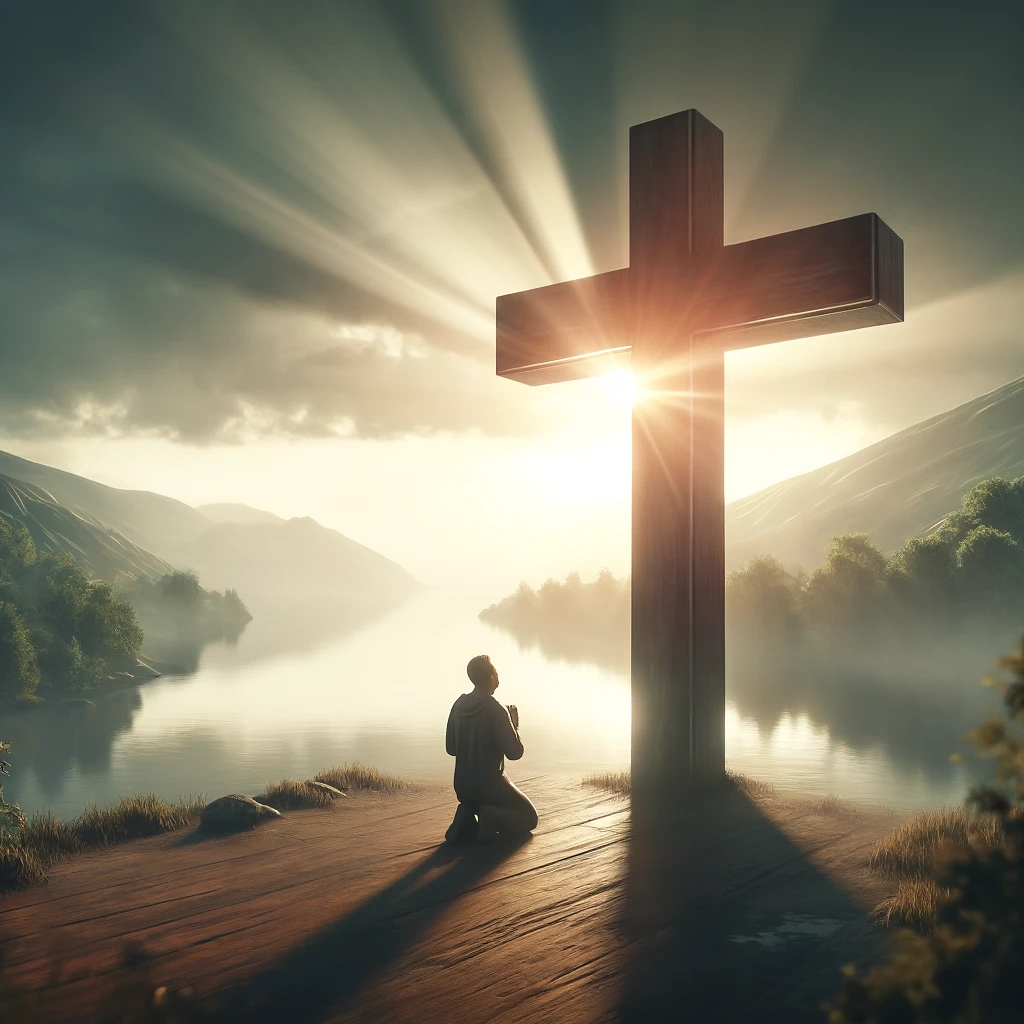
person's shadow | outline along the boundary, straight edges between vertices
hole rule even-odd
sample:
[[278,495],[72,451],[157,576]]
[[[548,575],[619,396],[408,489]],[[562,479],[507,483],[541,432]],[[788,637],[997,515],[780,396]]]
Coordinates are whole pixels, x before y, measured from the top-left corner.
[[390,963],[409,947],[448,906],[477,886],[531,837],[515,840],[503,840],[490,845],[442,845],[395,882],[282,957],[262,973],[246,981],[219,1002],[217,1019],[244,1020],[249,1024],[266,1021],[312,1024],[338,1012],[376,972]]

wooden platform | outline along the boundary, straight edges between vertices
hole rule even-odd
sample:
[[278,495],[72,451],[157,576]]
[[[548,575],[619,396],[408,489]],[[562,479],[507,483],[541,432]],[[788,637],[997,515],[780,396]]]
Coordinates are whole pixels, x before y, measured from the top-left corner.
[[517,846],[438,847],[455,805],[450,795],[435,790],[388,798],[357,796],[322,811],[297,812],[248,834],[212,839],[181,833],[75,859],[52,870],[49,885],[0,899],[0,936],[5,944],[8,984],[33,995],[40,1021],[102,1020],[98,1006],[125,982],[125,944],[143,955],[152,984],[193,985],[204,999],[218,1001],[217,1019],[258,1021],[481,1022],[714,1021],[822,1021],[821,1002],[838,991],[841,965],[877,956],[882,939],[864,915],[881,894],[864,866],[868,846],[893,824],[883,815],[821,816],[798,804],[756,803],[737,791],[681,806],[651,831],[631,827],[627,802],[581,787],[577,779],[522,779],[538,807],[542,823],[532,839]]

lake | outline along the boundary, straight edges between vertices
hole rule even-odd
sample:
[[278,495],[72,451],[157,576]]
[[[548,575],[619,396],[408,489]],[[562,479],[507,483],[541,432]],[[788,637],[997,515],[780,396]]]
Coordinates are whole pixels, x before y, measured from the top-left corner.
[[[476,653],[489,653],[503,679],[496,697],[519,706],[526,756],[508,769],[516,781],[551,772],[579,775],[628,765],[630,712],[628,678],[615,668],[548,658],[536,649],[522,649],[509,634],[480,622],[476,613],[492,599],[431,591],[379,617],[360,622],[322,609],[280,611],[254,604],[255,619],[235,644],[209,644],[194,675],[160,679],[96,699],[95,707],[42,709],[6,715],[0,734],[12,743],[13,777],[5,782],[5,796],[30,813],[44,807],[68,818],[93,801],[103,806],[123,794],[154,791],[169,799],[200,790],[210,799],[233,791],[256,795],[269,780],[306,778],[331,765],[355,759],[414,780],[448,782],[453,768],[442,743],[448,712],[458,694],[469,688],[464,665]],[[962,732],[978,722],[972,698],[938,713],[921,697],[888,698],[883,690],[810,705],[751,685],[730,687],[726,726],[728,767],[787,789],[906,809],[960,802],[968,789],[967,769],[948,762]],[[981,689],[967,680],[965,693]]]

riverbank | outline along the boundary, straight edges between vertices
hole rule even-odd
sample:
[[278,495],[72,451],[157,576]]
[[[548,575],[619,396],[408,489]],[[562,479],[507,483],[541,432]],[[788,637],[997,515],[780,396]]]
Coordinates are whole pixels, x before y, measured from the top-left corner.
[[[70,857],[96,850],[181,830],[201,823],[208,805],[203,794],[182,797],[174,804],[168,803],[154,793],[123,797],[106,808],[88,807],[76,818],[64,822],[48,812],[36,814],[20,829],[19,843],[0,845],[0,895],[47,882],[50,868]],[[281,813],[327,806],[337,797],[347,797],[349,791],[393,794],[414,788],[407,782],[390,774],[359,764],[346,764],[321,771],[308,781],[285,780],[268,785],[263,792],[252,798],[256,807],[268,807]]]

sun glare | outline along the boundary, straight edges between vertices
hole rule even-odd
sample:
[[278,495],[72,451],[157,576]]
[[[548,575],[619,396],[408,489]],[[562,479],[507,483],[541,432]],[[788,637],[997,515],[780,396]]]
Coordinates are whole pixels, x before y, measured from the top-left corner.
[[607,395],[617,402],[627,406],[632,405],[636,398],[638,390],[636,380],[632,372],[626,368],[610,372],[600,378],[603,389]]

